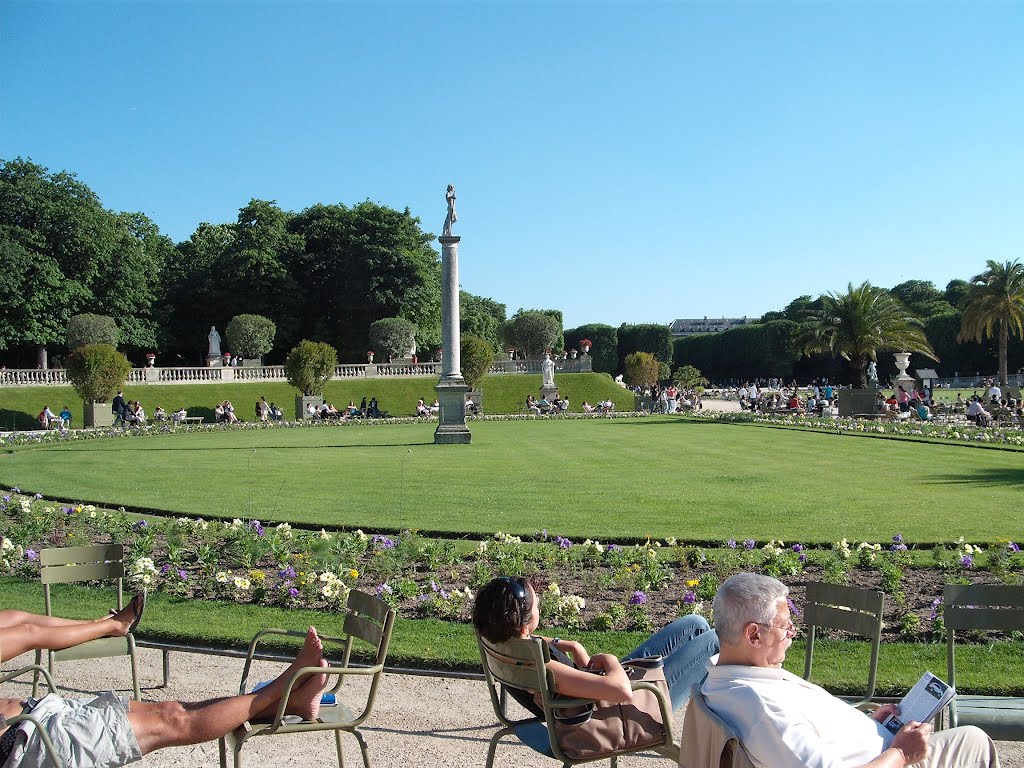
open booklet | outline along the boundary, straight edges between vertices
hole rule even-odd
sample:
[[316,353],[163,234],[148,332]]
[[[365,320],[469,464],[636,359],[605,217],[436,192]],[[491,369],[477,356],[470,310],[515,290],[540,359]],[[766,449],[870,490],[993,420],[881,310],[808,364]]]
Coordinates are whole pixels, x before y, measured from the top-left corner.
[[926,672],[899,703],[899,713],[889,716],[882,724],[886,732],[886,748],[890,744],[896,734],[907,723],[913,721],[927,723],[955,697],[955,689],[930,672]]

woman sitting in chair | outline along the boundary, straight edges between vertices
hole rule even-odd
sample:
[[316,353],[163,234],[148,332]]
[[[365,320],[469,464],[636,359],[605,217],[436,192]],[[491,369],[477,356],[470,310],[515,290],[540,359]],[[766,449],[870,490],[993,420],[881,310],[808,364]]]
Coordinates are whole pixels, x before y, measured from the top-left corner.
[[[521,577],[501,577],[492,580],[478,592],[473,609],[473,623],[480,635],[494,644],[512,639],[540,637],[549,644],[551,659],[548,666],[554,680],[554,691],[567,696],[605,700],[613,702],[629,702],[632,697],[631,683],[619,660],[613,654],[596,654],[591,656],[580,642],[535,635],[539,622],[539,607],[536,593],[528,581]],[[691,688],[704,677],[707,660],[719,650],[717,636],[702,616],[690,615],[674,620],[624,658],[662,657],[673,710],[678,710],[688,699]],[[529,697],[519,697],[510,689],[510,694],[534,713],[539,713]]]

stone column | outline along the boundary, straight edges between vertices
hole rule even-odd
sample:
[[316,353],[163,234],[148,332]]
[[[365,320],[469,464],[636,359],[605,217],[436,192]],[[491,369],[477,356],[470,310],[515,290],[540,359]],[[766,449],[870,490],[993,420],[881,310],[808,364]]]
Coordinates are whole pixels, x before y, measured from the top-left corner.
[[459,236],[443,235],[438,238],[442,246],[442,346],[441,375],[436,390],[440,407],[439,420],[434,437],[435,444],[471,444],[471,433],[465,422],[465,396],[470,390],[461,373],[461,343],[459,301],[458,256]]

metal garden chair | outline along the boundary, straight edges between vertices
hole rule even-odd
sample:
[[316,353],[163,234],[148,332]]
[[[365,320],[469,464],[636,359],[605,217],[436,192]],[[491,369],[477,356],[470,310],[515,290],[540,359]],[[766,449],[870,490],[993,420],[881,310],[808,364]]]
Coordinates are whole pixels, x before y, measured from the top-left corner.
[[[7,718],[0,717],[0,726],[8,726],[12,728],[16,728],[25,723],[30,723],[38,730],[48,762],[53,768],[63,768],[62,763],[58,760],[55,748],[49,736],[41,726],[38,720],[29,713]],[[34,674],[33,685],[33,696],[37,688],[37,681],[40,674],[45,680],[50,693],[56,693],[57,689],[48,670],[41,666],[34,664],[0,674],[0,683],[4,683],[18,678],[30,672]]]
[[[118,543],[89,546],[45,549],[40,552],[40,576],[44,589],[45,612],[47,616],[53,616],[51,585],[56,584],[89,581],[114,581],[116,585],[118,611],[123,608],[124,547]],[[135,700],[141,699],[135,641],[133,634],[129,633],[123,637],[98,638],[63,650],[47,650],[47,667],[52,676],[58,661],[126,656],[130,658],[133,692]],[[36,651],[36,664],[41,664],[43,651]],[[37,674],[32,690],[35,697],[38,680]]]
[[[241,749],[249,739],[259,736],[317,731],[334,731],[339,768],[343,765],[342,732],[352,733],[359,745],[364,766],[370,768],[370,760],[366,742],[358,727],[370,716],[382,675],[396,613],[388,604],[378,598],[359,591],[351,591],[347,601],[342,636],[319,635],[326,648],[331,643],[340,643],[342,647],[342,664],[325,667],[306,667],[295,672],[272,719],[248,722],[219,740],[220,768],[227,768],[227,752],[232,751],[234,768],[242,768]],[[337,682],[325,692],[334,695],[336,704],[322,705],[316,721],[307,721],[285,714],[291,692],[308,674],[322,674],[338,677]],[[357,713],[339,700],[346,676],[368,676],[372,678],[367,696]],[[249,672],[258,643],[265,635],[282,635],[303,637],[306,633],[279,629],[268,629],[258,632],[251,642],[243,670],[239,694],[247,694]],[[369,666],[351,667],[350,658],[355,639],[373,648],[373,663]]]

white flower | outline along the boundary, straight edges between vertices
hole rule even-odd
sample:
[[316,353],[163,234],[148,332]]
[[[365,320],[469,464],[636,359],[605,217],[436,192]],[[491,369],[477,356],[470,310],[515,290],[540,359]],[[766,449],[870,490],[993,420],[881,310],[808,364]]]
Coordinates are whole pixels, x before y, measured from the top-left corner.
[[233,581],[235,588],[241,591],[244,591],[249,589],[251,585],[249,579],[244,577],[236,576]]
[[324,528],[322,528],[319,535],[322,540],[328,540],[332,537],[331,536]]
[[218,571],[215,576],[215,581],[223,584],[228,582],[229,578],[229,574],[224,571]]
[[353,534],[358,540],[363,542],[367,541],[369,537],[360,529],[357,529]]
[[666,539],[666,544],[673,547],[677,545],[677,539],[674,537],[669,537],[667,538]]
[[489,545],[486,540],[481,540],[477,546],[477,551],[479,554],[483,554],[487,552]]
[[276,528],[277,532],[281,535],[290,538],[292,535],[292,527],[286,522],[284,522],[279,524]]
[[547,591],[550,596],[561,596],[561,590],[556,582],[552,582],[547,586]]

